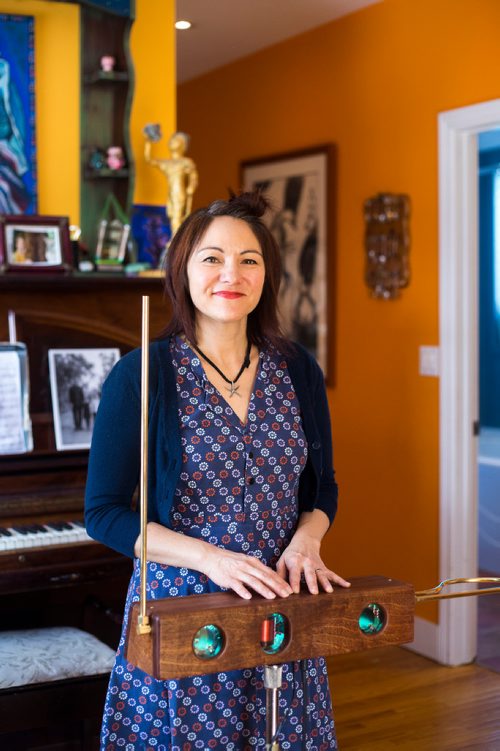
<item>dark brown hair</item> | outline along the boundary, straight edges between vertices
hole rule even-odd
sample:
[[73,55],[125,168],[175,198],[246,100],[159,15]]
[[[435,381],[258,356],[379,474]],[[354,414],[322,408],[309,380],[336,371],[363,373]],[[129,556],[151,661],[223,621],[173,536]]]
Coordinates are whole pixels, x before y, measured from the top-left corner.
[[232,194],[228,200],[216,200],[206,207],[199,209],[188,216],[179,228],[172,240],[168,249],[166,265],[165,289],[172,305],[172,316],[161,336],[167,336],[183,333],[189,341],[196,343],[195,318],[195,309],[190,296],[187,272],[188,261],[193,251],[214,219],[226,216],[245,221],[259,242],[263,255],[265,270],[265,280],[260,300],[255,309],[249,314],[247,326],[247,335],[251,343],[261,347],[268,341],[283,351],[287,349],[278,318],[278,293],[281,280],[282,268],[280,250],[276,241],[262,219],[270,204],[259,191]]

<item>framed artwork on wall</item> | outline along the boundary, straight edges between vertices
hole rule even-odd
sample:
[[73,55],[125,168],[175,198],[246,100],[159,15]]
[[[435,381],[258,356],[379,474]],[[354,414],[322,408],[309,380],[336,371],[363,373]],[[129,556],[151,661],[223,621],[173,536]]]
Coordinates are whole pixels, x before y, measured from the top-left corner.
[[332,180],[334,148],[331,144],[304,150],[245,161],[241,165],[241,184],[245,190],[258,189],[271,201],[272,212],[265,218],[282,252],[283,274],[279,297],[279,303],[283,329],[291,339],[300,343],[315,356],[330,384],[332,380],[331,361],[329,350],[329,328],[333,325],[328,310],[328,270],[332,263],[333,207]]
[[165,206],[134,204],[131,223],[133,237],[137,245],[137,261],[141,263],[149,263],[153,269],[158,268],[170,238],[171,232]]
[[0,213],[11,214],[34,214],[37,210],[37,189],[35,121],[34,41],[34,17],[24,15],[13,15],[0,13]]
[[72,258],[69,233],[68,217],[28,215],[0,215],[0,265],[8,272],[56,272],[69,270],[72,265]]

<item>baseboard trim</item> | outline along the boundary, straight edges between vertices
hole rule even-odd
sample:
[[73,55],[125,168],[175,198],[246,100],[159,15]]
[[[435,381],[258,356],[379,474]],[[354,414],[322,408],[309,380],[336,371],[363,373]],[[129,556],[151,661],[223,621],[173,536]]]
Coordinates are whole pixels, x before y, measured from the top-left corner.
[[414,641],[404,646],[412,651],[431,659],[439,662],[439,658],[438,639],[439,629],[438,625],[419,617],[415,617],[414,622]]

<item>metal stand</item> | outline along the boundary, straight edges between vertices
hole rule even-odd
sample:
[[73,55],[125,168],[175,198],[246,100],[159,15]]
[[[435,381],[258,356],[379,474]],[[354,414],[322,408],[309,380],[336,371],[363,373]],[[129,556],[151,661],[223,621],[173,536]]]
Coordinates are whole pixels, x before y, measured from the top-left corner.
[[279,724],[279,691],[282,685],[282,665],[264,665],[264,686],[266,690],[266,751],[279,751],[279,744],[276,738]]

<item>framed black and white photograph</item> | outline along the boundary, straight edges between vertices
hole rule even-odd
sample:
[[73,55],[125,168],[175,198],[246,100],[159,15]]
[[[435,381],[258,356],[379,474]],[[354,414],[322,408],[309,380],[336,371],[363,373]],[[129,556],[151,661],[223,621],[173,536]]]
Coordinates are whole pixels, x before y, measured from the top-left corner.
[[48,272],[65,271],[71,268],[72,259],[69,232],[69,223],[67,217],[25,215],[1,215],[0,220],[0,262],[7,271],[24,272]]
[[245,190],[260,189],[271,202],[272,210],[266,220],[281,249],[283,266],[283,276],[279,297],[279,305],[283,329],[290,338],[302,344],[316,357],[326,377],[332,379],[329,371],[327,294],[328,286],[328,267],[331,262],[331,213],[334,209],[330,204],[329,186],[332,178],[333,160],[333,144],[315,148],[246,161],[241,164],[241,183]]
[[120,351],[116,348],[81,348],[77,349],[49,349],[49,369],[56,447],[58,451],[90,448],[93,427],[104,381],[114,365],[120,358]]

